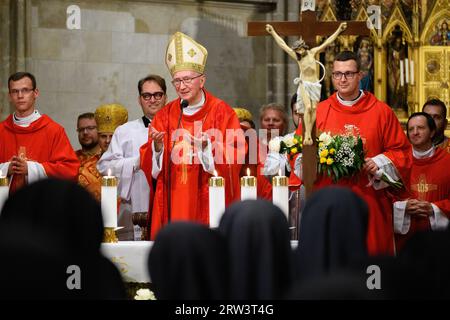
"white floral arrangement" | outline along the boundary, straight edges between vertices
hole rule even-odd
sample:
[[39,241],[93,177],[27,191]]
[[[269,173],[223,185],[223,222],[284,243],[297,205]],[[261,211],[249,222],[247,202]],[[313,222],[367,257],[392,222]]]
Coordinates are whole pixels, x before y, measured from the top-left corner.
[[285,153],[292,157],[296,154],[302,152],[302,137],[298,135],[294,134],[289,134],[281,137],[279,136],[275,137],[269,141],[268,147],[270,152],[273,152],[283,154]]
[[135,294],[134,300],[156,300],[156,298],[154,294],[151,290],[147,289],[140,289],[136,291],[136,296]]

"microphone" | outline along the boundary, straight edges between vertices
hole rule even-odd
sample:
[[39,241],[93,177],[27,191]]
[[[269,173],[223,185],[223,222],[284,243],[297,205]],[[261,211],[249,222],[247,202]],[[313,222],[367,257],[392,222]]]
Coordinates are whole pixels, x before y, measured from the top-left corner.
[[182,110],[188,106],[189,104],[190,103],[186,100],[183,100],[182,98],[180,105],[181,110]]
[[[168,194],[167,192],[168,202],[167,206],[168,208],[168,222],[171,222],[171,172],[170,163],[172,160],[172,151],[175,145],[177,137],[175,137],[174,141],[173,139],[172,150],[171,148],[169,159],[170,159],[169,163],[168,172],[168,184],[167,182],[168,188]],[[177,126],[177,130],[180,128],[181,120],[183,113],[183,109],[187,107],[189,104],[188,100],[181,99],[180,106],[181,111],[179,117]]]

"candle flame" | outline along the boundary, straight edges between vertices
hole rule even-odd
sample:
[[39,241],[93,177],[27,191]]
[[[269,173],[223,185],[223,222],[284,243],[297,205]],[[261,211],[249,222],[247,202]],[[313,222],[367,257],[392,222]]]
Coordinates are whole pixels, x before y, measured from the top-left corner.
[[247,176],[250,176],[250,170],[251,169],[247,168]]
[[218,175],[217,171],[215,169],[214,171],[214,176],[217,177]]
[[111,176],[111,168],[109,168],[107,174],[109,176]]

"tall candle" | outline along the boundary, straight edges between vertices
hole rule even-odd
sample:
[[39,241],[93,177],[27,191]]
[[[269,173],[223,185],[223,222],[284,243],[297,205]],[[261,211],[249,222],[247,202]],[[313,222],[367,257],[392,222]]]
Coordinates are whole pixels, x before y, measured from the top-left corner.
[[209,179],[209,222],[210,228],[218,228],[220,220],[225,210],[225,199],[224,178],[216,175],[218,174],[214,170],[214,176]]
[[254,176],[250,176],[250,170],[251,169],[247,168],[247,176],[245,176],[241,177],[240,181],[241,185],[241,199],[242,201],[248,199],[257,199],[257,188],[256,179]]
[[3,176],[3,174],[1,170],[0,171],[0,213],[2,209],[4,204],[8,197],[9,193],[9,180],[7,176]]
[[288,220],[289,216],[289,198],[288,179],[286,176],[282,176],[280,171],[279,176],[274,176],[272,179],[272,198],[273,204],[277,206],[282,210]]
[[400,60],[400,86],[403,86],[404,84],[404,73],[403,64],[403,60]]
[[409,83],[409,63],[407,57],[405,60],[405,82],[408,83]]
[[117,228],[117,178],[111,175],[111,169],[108,170],[108,175],[102,177],[101,196],[101,206],[103,218],[104,226],[106,228]]

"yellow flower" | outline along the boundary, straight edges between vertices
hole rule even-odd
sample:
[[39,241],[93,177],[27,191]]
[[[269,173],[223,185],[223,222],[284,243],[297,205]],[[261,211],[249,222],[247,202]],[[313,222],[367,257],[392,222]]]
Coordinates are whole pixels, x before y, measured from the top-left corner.
[[319,148],[322,148],[324,144],[322,143],[324,142],[320,142],[319,144]]
[[329,165],[333,164],[334,160],[331,158],[330,158],[326,159],[327,166],[328,165]]
[[298,151],[296,147],[295,147],[291,149],[290,153],[292,154],[296,154]]
[[320,153],[320,157],[327,157],[328,155],[328,150],[326,149],[322,150]]
[[329,151],[329,152],[331,155],[335,154],[336,150],[333,148],[332,147]]
[[293,140],[294,145],[295,144],[299,143],[298,142],[298,141],[295,137]]
[[320,164],[326,163],[327,161],[328,160],[324,157],[321,157],[320,160]]

